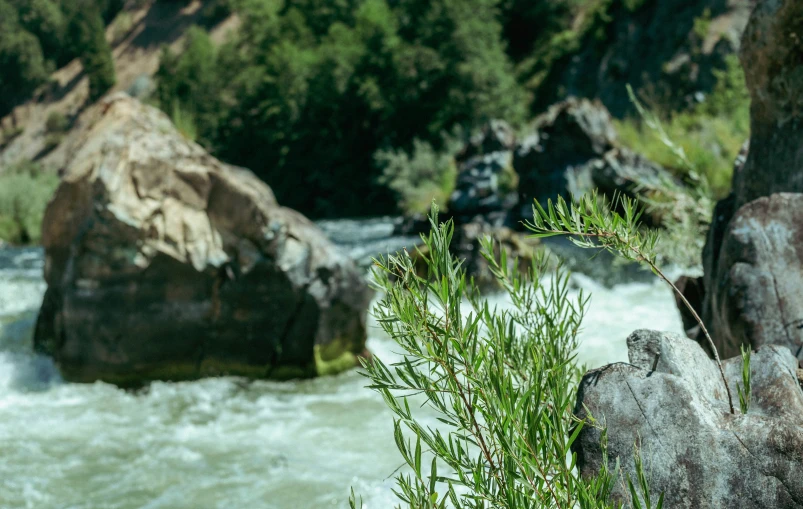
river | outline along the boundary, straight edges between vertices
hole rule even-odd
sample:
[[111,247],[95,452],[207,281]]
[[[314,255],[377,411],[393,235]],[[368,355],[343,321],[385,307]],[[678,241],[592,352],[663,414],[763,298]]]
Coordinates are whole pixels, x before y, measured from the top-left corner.
[[[161,509],[193,508],[306,509],[346,507],[350,486],[362,496],[367,509],[386,509],[394,506],[392,473],[401,463],[392,438],[392,417],[379,396],[364,388],[365,380],[355,371],[328,378],[280,383],[221,378],[179,383],[154,383],[139,392],[124,391],[104,383],[72,384],[61,381],[51,361],[33,354],[30,337],[44,290],[42,250],[34,248],[0,250],[0,502],[0,508]],[[607,288],[577,274],[573,285],[591,292],[592,298],[582,334],[579,360],[593,366],[626,359],[625,337],[637,327],[681,332],[681,323],[669,290],[656,282],[632,282]],[[319,222],[324,231],[363,265],[373,255],[412,245],[414,238],[394,237],[390,218],[354,221],[344,220]],[[384,360],[395,357],[393,343],[372,323],[369,329],[368,347]],[[491,296],[504,306],[502,296]]]

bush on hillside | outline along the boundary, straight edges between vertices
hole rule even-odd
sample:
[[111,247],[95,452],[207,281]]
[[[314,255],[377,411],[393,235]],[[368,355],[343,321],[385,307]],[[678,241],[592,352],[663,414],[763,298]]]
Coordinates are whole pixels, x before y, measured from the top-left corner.
[[58,178],[55,174],[43,171],[41,167],[33,163],[18,163],[0,174],[0,239],[13,244],[21,244],[38,243],[41,238],[41,225],[46,207],[58,184]]
[[37,37],[23,27],[19,22],[16,9],[5,0],[0,0],[0,117],[6,114],[15,106],[30,96],[34,89],[46,82],[52,67],[44,58],[41,45]]
[[690,164],[680,164],[673,148],[652,133],[650,128],[638,117],[616,122],[621,141],[628,147],[665,167],[673,169],[681,176],[686,176],[691,168],[706,178],[716,198],[723,198],[730,190],[733,162],[750,134],[750,98],[746,86],[743,72],[737,57],[733,55],[726,60],[726,69],[715,71],[717,83],[712,93],[700,104],[688,111],[674,112],[652,109],[660,119],[669,139],[684,150]]
[[413,149],[411,155],[402,150],[379,150],[375,155],[375,160],[378,167],[382,169],[382,175],[379,182],[386,185],[397,194],[400,208],[406,215],[423,214],[429,210],[433,201],[446,204],[455,186],[457,171],[453,154],[452,143],[448,143],[443,151],[437,151],[428,143],[416,139],[413,143]]
[[49,114],[45,125],[47,132],[52,133],[62,133],[67,131],[69,127],[69,121],[67,117],[61,112],[54,111]]
[[92,99],[97,97],[114,84],[114,71],[110,49],[105,39],[105,23],[111,20],[123,6],[123,0],[0,0],[0,116],[4,116],[16,106],[31,97],[37,88],[47,82],[48,76],[53,70],[66,64],[75,57],[80,57],[89,76]]
[[105,25],[102,11],[96,0],[76,0],[70,4],[70,21],[67,31],[69,40],[75,54],[79,56],[85,72],[89,79],[89,101],[95,101],[108,91],[116,82],[114,63],[110,47],[105,37]]

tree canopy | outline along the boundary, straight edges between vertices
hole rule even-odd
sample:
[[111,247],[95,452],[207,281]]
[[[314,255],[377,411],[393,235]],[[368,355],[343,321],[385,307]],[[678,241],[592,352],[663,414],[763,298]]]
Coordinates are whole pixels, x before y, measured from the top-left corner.
[[51,71],[79,56],[90,79],[90,96],[94,99],[114,85],[114,69],[109,46],[105,39],[105,22],[111,19],[122,6],[121,0],[0,0],[0,116],[7,114],[12,108],[29,98],[38,87],[46,83]]
[[371,213],[394,211],[396,200],[387,187],[379,184],[374,152],[389,147],[411,149],[415,139],[440,147],[444,134],[460,127],[472,127],[487,119],[501,117],[513,122],[522,121],[527,109],[527,98],[515,78],[511,61],[506,55],[496,0],[356,0],[283,2],[274,0],[241,0],[233,5],[243,21],[236,37],[217,50],[202,31],[193,31],[187,39],[186,51],[179,56],[165,53],[159,75],[158,101],[166,112],[184,111],[192,115],[200,142],[228,161],[253,169],[271,185],[282,203],[316,216],[340,216],[364,212],[367,201],[372,203]]

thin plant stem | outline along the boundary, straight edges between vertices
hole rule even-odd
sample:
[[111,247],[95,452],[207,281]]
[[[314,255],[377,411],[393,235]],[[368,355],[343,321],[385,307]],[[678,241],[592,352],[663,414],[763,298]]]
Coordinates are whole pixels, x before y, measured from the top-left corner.
[[[712,352],[726,390],[730,413],[735,414],[732,395],[717,348],[702,320],[684,295],[656,264],[654,255],[643,251],[640,245],[647,245],[639,242],[640,237],[636,223],[641,213],[634,210],[634,203],[626,198],[614,197],[614,203],[622,203],[626,212],[625,220],[613,211],[607,217],[598,207],[596,193],[589,199],[584,197],[569,210],[565,201],[559,198],[556,209],[550,201],[547,211],[536,202],[534,209],[534,223],[526,225],[539,236],[563,236],[600,239],[603,244],[588,244],[580,246],[601,249],[605,249],[615,254],[622,254],[625,249],[631,252],[633,261],[646,263],[657,276],[669,285],[690,312],[700,327]],[[578,211],[588,209],[592,210],[591,216]],[[624,234],[618,231],[616,227],[625,228]],[[573,221],[574,228],[570,227],[569,221]],[[657,240],[657,233],[653,239]],[[593,226],[590,230],[589,223]]]

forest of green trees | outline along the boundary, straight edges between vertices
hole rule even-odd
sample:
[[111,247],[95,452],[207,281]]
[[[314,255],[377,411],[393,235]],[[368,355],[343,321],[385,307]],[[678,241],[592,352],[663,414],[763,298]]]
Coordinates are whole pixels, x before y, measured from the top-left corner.
[[93,100],[106,92],[115,82],[114,68],[110,48],[104,36],[105,26],[123,6],[123,0],[0,0],[0,116],[7,114],[12,108],[30,96],[36,88],[48,81],[50,73],[75,58],[80,58],[90,79],[90,95]]
[[[583,46],[593,48],[611,36],[611,20],[652,3],[645,0],[241,0],[215,0],[216,13],[237,13],[242,23],[223,45],[214,44],[205,29],[195,27],[187,35],[184,51],[177,54],[164,49],[151,100],[171,116],[181,131],[222,159],[251,169],[271,185],[281,202],[314,217],[325,217],[391,213],[429,207],[409,197],[406,187],[423,185],[440,189],[439,196],[448,196],[454,173],[449,156],[456,139],[490,119],[499,117],[519,129],[561,95],[560,73]],[[122,0],[0,0],[0,116],[28,97],[53,69],[78,56],[89,75],[92,100],[114,85],[114,64],[102,29],[123,6]],[[667,127],[681,145],[701,145],[702,171],[708,174],[720,193],[727,188],[730,164],[747,133],[747,100],[736,56],[717,72],[717,97],[695,110],[667,107]],[[620,125],[624,141],[664,164],[673,159],[664,146],[645,141],[638,123]]]

